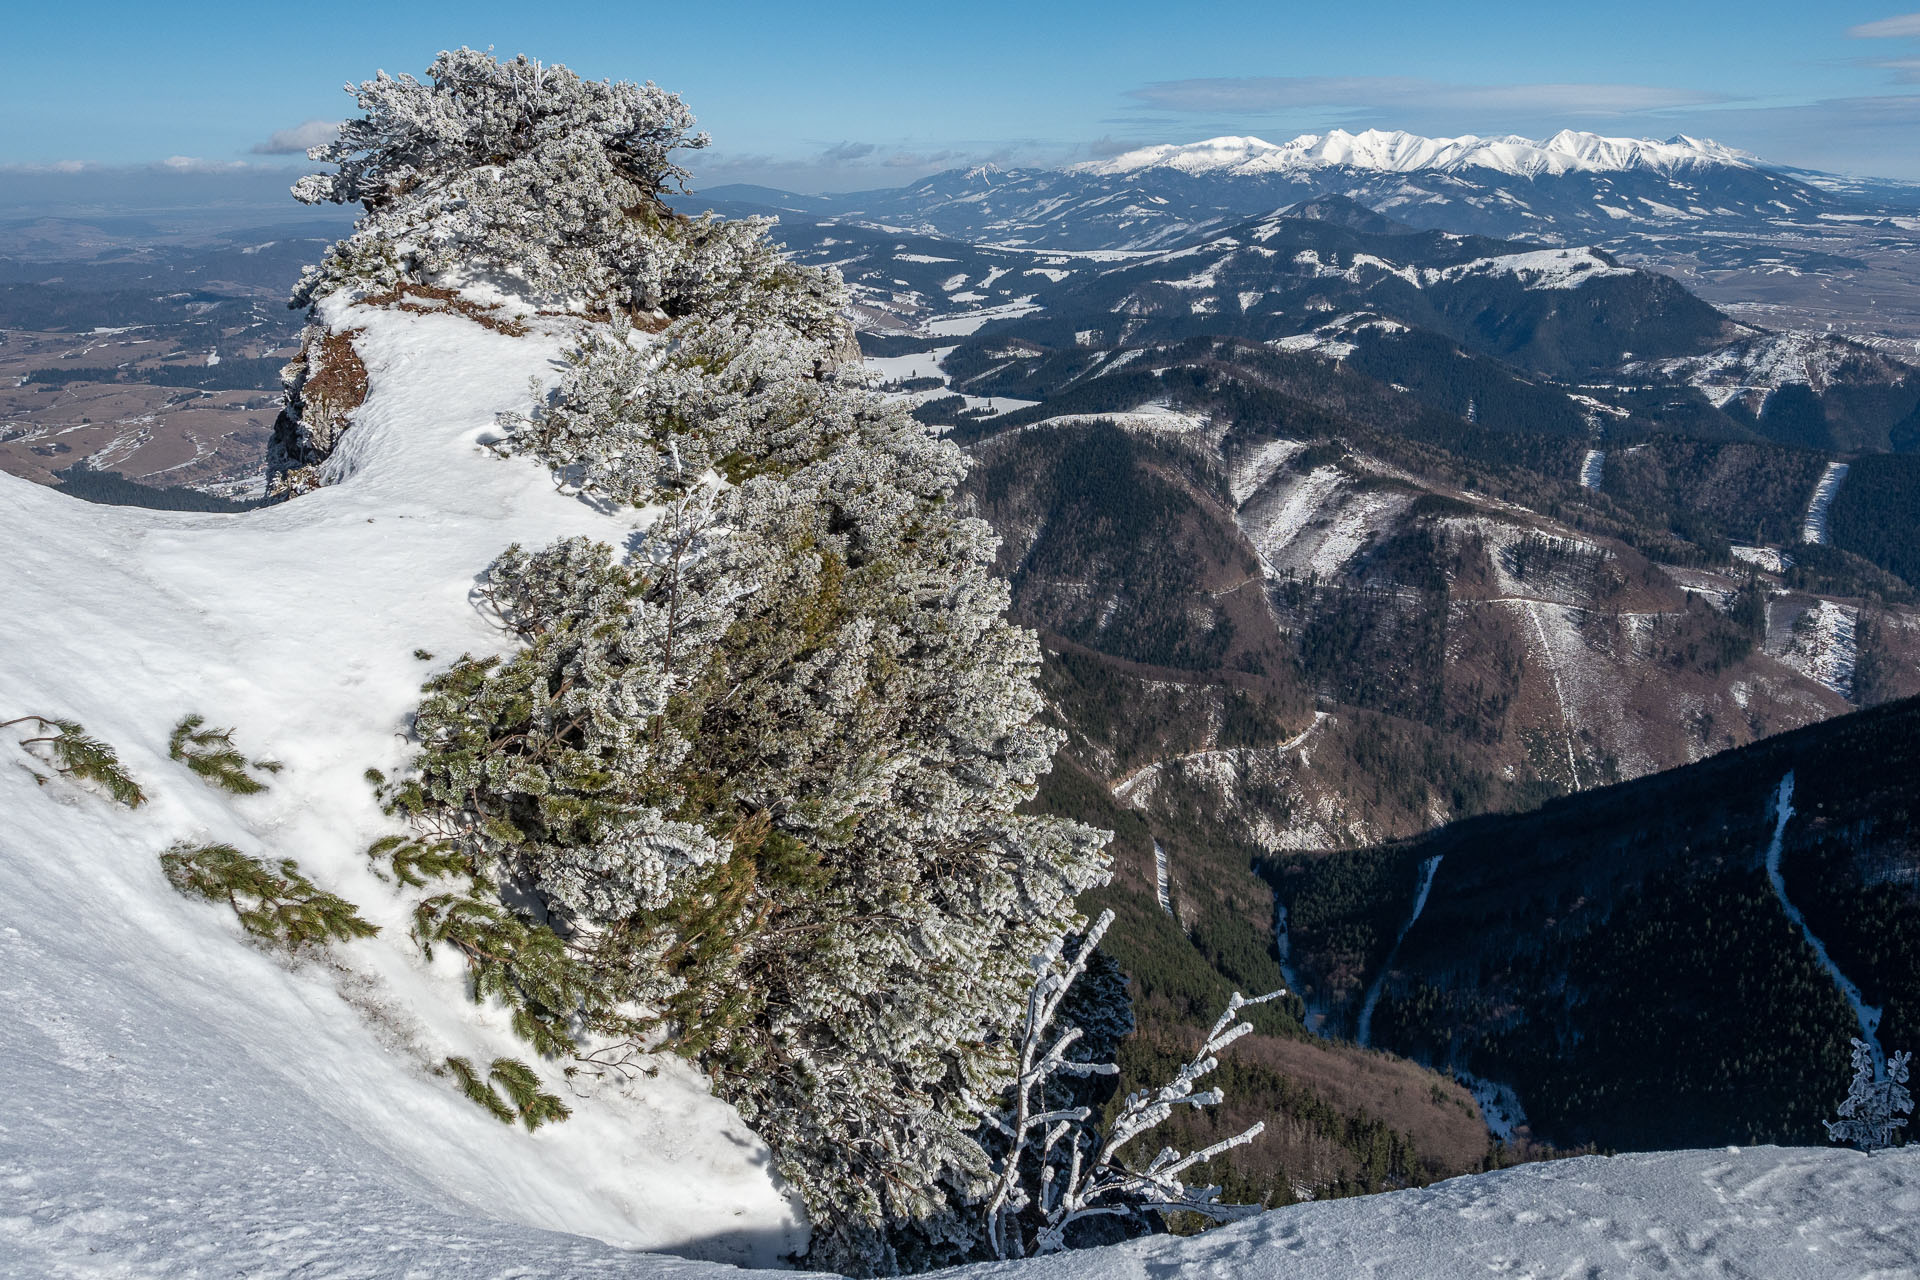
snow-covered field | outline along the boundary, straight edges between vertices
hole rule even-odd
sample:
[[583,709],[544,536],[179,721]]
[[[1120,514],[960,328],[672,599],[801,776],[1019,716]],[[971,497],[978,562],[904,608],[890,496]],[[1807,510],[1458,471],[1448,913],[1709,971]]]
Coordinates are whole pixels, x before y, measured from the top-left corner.
[[1783,573],[1794,564],[1791,557],[1774,548],[1737,545],[1730,546],[1730,552],[1734,560],[1754,565],[1767,572],[1778,574]]
[[1790,643],[1778,656],[1787,665],[1844,698],[1851,698],[1857,659],[1857,637],[1858,609],[1821,598],[1802,612],[1793,626]]
[[1355,488],[1346,470],[1327,464],[1302,475],[1274,475],[1242,504],[1235,518],[1271,573],[1318,574],[1322,579],[1340,571],[1372,538],[1376,530],[1387,527],[1412,500],[1404,493],[1393,490]]

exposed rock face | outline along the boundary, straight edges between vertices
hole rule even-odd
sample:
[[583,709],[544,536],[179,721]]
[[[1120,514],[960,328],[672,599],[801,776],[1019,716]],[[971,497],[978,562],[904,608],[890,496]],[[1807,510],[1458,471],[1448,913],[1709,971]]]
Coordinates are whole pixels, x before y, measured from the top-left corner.
[[334,332],[314,323],[304,333],[300,352],[282,374],[286,398],[268,447],[268,495],[277,502],[320,486],[318,467],[330,456],[351,424],[352,415],[365,399],[368,388],[367,370],[354,349],[351,332]]

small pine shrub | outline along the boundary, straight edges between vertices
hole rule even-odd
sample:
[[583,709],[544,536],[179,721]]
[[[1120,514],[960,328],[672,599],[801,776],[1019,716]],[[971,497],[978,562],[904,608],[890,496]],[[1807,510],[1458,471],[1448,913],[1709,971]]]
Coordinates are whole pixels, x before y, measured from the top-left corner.
[[147,801],[144,791],[125,771],[113,747],[88,735],[77,721],[28,715],[0,723],[0,728],[31,722],[58,732],[21,740],[20,746],[32,755],[35,745],[44,749],[44,757],[56,771],[66,776],[93,783],[104,789],[112,800],[129,808],[138,808]]
[[464,1057],[448,1057],[444,1065],[454,1076],[463,1094],[503,1123],[511,1124],[518,1118],[530,1133],[545,1123],[564,1121],[572,1112],[558,1096],[541,1090],[539,1077],[525,1064],[514,1059],[496,1058],[490,1065],[487,1076],[483,1078],[471,1062]]
[[169,739],[169,756],[184,763],[208,784],[237,795],[255,794],[267,790],[267,785],[251,775],[249,768],[276,775],[283,767],[279,761],[268,759],[248,761],[232,742],[233,729],[205,729],[203,716],[189,713],[174,728]]
[[250,934],[289,949],[330,941],[372,937],[380,929],[362,918],[351,902],[320,890],[300,872],[294,859],[282,859],[276,870],[226,844],[191,845],[181,841],[159,856],[163,871],[170,884],[180,893],[230,905],[244,928]]

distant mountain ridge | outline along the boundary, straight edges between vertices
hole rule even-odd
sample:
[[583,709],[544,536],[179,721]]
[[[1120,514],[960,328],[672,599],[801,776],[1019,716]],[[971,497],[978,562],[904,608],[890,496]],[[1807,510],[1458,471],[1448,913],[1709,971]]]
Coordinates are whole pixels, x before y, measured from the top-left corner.
[[983,166],[939,172],[904,187],[825,195],[802,195],[758,187],[717,187],[681,204],[732,213],[761,212],[805,215],[1012,248],[1079,251],[1152,249],[1181,245],[1251,217],[1324,195],[1341,195],[1414,226],[1557,244],[1612,242],[1634,236],[1776,236],[1795,227],[1830,230],[1836,222],[1884,222],[1890,230],[1909,230],[1920,204],[1914,188],[1787,169],[1718,142],[1679,135],[1661,142],[1563,130],[1542,141],[1512,135],[1439,137],[1373,129],[1302,135],[1283,144],[1236,136],[1146,147],[1060,169]]
[[1424,170],[1455,172],[1480,168],[1517,176],[1556,175],[1572,171],[1611,172],[1646,170],[1669,174],[1687,169],[1720,166],[1745,168],[1764,167],[1756,155],[1709,140],[1678,135],[1663,142],[1564,130],[1541,142],[1516,135],[1429,137],[1400,130],[1367,129],[1356,134],[1336,128],[1324,134],[1305,133],[1279,145],[1254,137],[1219,137],[1185,145],[1165,144],[1136,149],[1108,159],[1070,166],[1068,171],[1107,175],[1127,174],[1153,168],[1168,168],[1187,173],[1226,172],[1242,175],[1295,172],[1335,167],[1403,173]]

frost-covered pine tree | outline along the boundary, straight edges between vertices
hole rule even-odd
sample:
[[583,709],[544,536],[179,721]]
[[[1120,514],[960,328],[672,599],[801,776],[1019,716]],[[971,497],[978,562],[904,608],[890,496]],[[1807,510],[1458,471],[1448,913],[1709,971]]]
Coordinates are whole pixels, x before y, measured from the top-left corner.
[[1838,1106],[1836,1120],[1824,1122],[1830,1141],[1850,1143],[1867,1152],[1893,1146],[1895,1130],[1906,1126],[1915,1104],[1908,1087],[1911,1053],[1900,1052],[1887,1056],[1885,1079],[1877,1079],[1873,1050],[1866,1042],[1856,1037],[1851,1040],[1854,1074],[1847,1098]]
[[1106,876],[1105,832],[1022,812],[1060,739],[1041,724],[1036,638],[1006,622],[1007,584],[992,577],[993,533],[953,509],[964,458],[842,367],[850,348],[837,277],[791,266],[770,247],[763,224],[680,219],[659,198],[681,175],[667,153],[699,141],[679,100],[648,86],[590,85],[563,69],[461,51],[438,58],[426,82],[381,77],[356,91],[365,115],[315,154],[340,172],[302,184],[305,197],[361,201],[368,214],[302,287],[303,301],[343,292],[374,306],[410,288],[500,287],[580,320],[570,368],[556,392],[510,427],[502,452],[541,459],[565,483],[649,513],[644,535],[620,551],[580,539],[503,553],[488,573],[486,606],[518,646],[501,659],[463,660],[431,680],[415,719],[416,766],[386,792],[414,833],[375,846],[403,883],[422,885],[415,937],[466,956],[477,997],[504,1000],[534,1048],[600,1066],[666,1044],[697,1058],[768,1143],[813,1216],[815,1262],[877,1272],[975,1254],[993,1169],[964,1096],[1012,1082],[1012,1042],[1036,956],[1080,924],[1073,898]]

